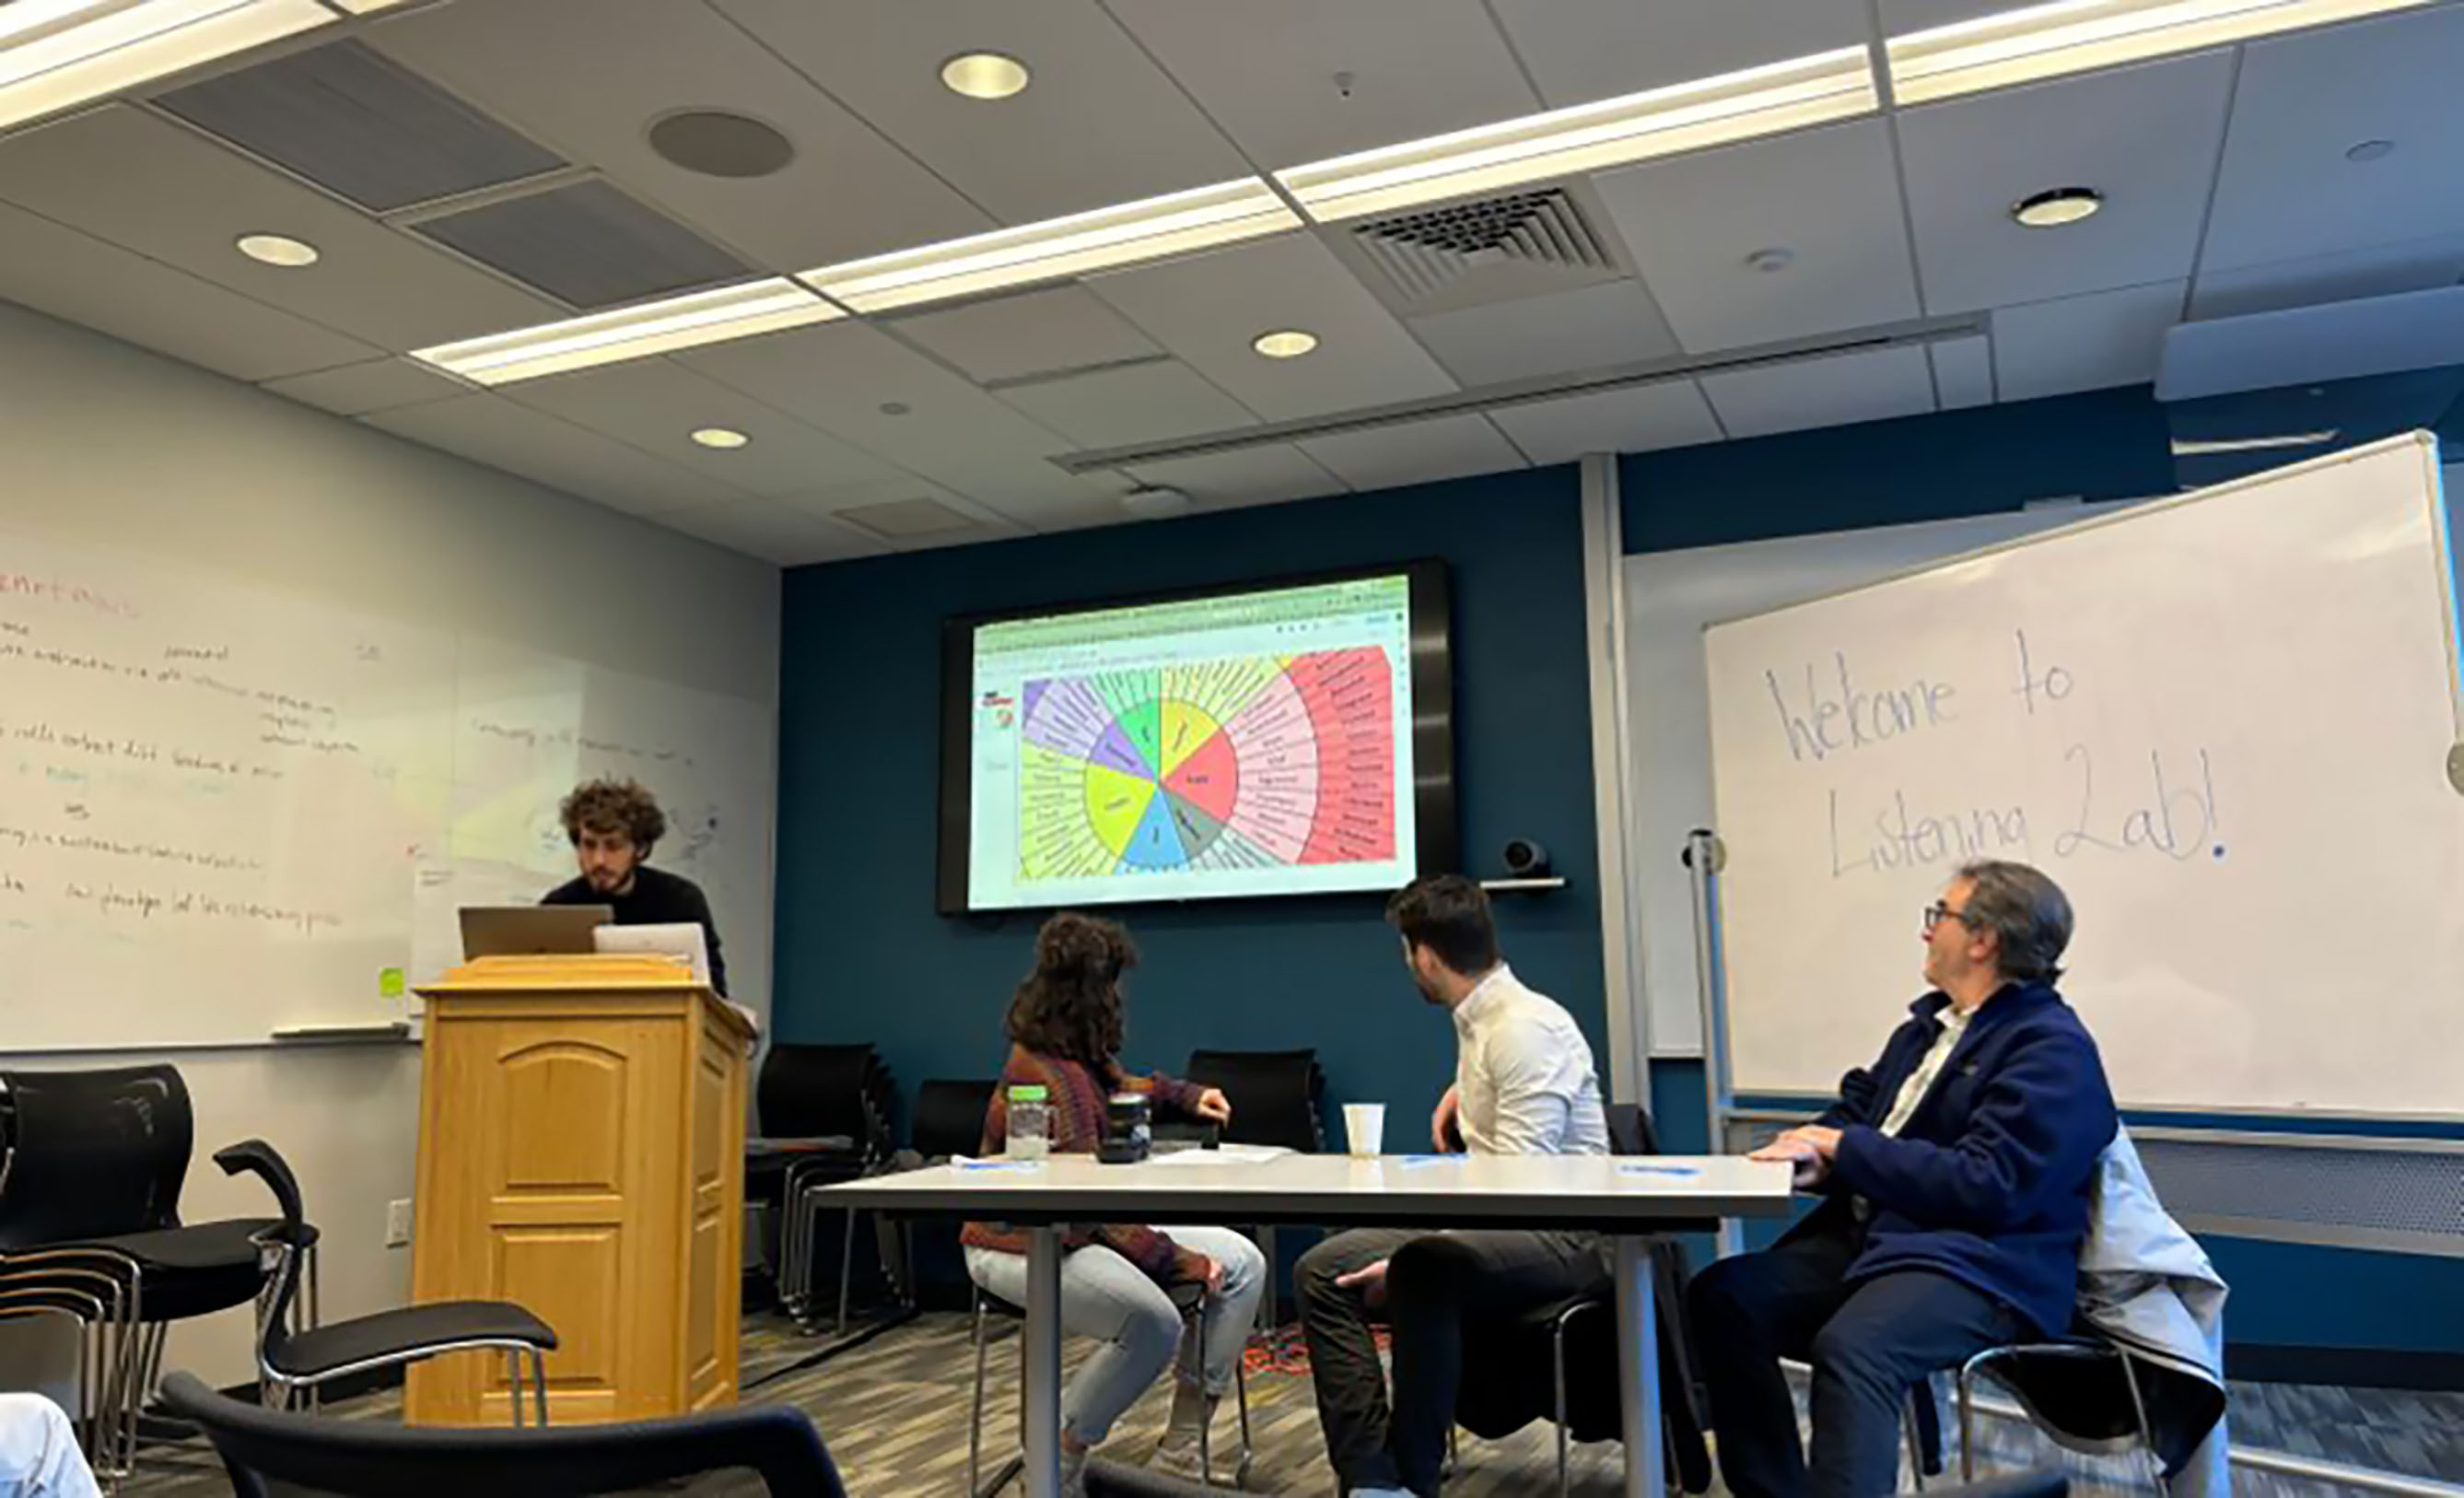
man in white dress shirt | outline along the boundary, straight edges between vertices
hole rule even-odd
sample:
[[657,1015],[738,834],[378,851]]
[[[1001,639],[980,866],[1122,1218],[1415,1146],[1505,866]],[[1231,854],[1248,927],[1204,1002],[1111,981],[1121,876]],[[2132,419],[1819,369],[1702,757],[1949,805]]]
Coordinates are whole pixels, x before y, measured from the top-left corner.
[[[1611,1264],[1595,1235],[1558,1232],[1353,1229],[1331,1237],[1302,1257],[1296,1276],[1321,1421],[1342,1490],[1356,1495],[1437,1494],[1447,1431],[1455,1421],[1466,1320],[1507,1319],[1610,1285]],[[1431,1119],[1435,1147],[1482,1154],[1606,1154],[1609,1141],[1594,1059],[1588,1043],[1566,1009],[1518,982],[1502,958],[1486,896],[1470,879],[1448,875],[1418,880],[1389,902],[1388,918],[1401,936],[1405,959],[1424,999],[1450,1011],[1458,1035],[1457,1075]],[[1394,1386],[1391,1403],[1372,1328],[1380,1319],[1393,1328]]]

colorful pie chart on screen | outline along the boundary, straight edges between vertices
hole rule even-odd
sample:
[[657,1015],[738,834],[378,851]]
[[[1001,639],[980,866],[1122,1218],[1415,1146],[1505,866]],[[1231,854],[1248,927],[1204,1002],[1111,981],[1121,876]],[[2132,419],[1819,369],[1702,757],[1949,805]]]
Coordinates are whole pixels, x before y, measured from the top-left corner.
[[1035,679],[1023,687],[1021,756],[1019,872],[1022,883],[1187,870],[1225,870],[1386,861],[1396,857],[1396,776],[1391,668],[1384,650],[1363,648],[1283,656],[1243,656],[1193,664]]

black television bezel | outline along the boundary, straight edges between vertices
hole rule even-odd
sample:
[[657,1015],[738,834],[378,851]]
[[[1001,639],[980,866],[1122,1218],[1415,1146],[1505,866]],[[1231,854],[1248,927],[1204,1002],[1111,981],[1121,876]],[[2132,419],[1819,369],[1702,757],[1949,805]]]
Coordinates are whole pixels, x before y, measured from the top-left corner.
[[[974,632],[987,625],[1234,596],[1401,575],[1409,584],[1409,667],[1412,680],[1415,831],[1419,870],[1424,874],[1454,871],[1460,854],[1455,773],[1450,579],[1443,560],[1419,557],[1409,561],[961,615],[944,619],[941,645],[941,706],[936,892],[938,913],[946,916],[1011,914],[1045,909],[1040,906],[973,906],[967,901],[970,866],[973,660]],[[1085,903],[1102,908],[1356,896],[1359,892],[1278,892],[1241,895],[1161,896]]]

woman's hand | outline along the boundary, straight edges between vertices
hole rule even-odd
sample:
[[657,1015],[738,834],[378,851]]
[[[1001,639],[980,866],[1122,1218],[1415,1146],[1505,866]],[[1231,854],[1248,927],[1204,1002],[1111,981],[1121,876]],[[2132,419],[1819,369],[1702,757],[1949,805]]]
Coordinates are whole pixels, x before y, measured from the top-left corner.
[[1221,1262],[1205,1254],[1195,1254],[1198,1264],[1203,1267],[1199,1277],[1209,1299],[1220,1299],[1223,1287],[1223,1267]]
[[1219,1089],[1206,1088],[1199,1094],[1192,1110],[1199,1119],[1220,1125],[1228,1123],[1231,1117],[1231,1106],[1225,1094]]

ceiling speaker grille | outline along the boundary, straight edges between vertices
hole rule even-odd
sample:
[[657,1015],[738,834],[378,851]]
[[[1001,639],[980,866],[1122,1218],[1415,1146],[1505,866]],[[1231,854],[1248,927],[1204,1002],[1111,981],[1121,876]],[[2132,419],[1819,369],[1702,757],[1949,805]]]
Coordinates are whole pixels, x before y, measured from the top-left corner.
[[1435,297],[1473,271],[1507,264],[1577,273],[1585,278],[1617,269],[1614,257],[1573,200],[1561,188],[1551,188],[1454,204],[1429,210],[1371,221],[1353,230],[1355,244],[1408,302]]
[[197,127],[376,212],[384,212],[543,174],[565,165],[557,155],[496,123],[434,85],[357,41],[343,40],[269,61],[165,94],[156,103]]
[[604,182],[593,180],[426,219],[410,228],[580,309],[600,309],[672,293],[721,284],[750,274],[744,263]]

